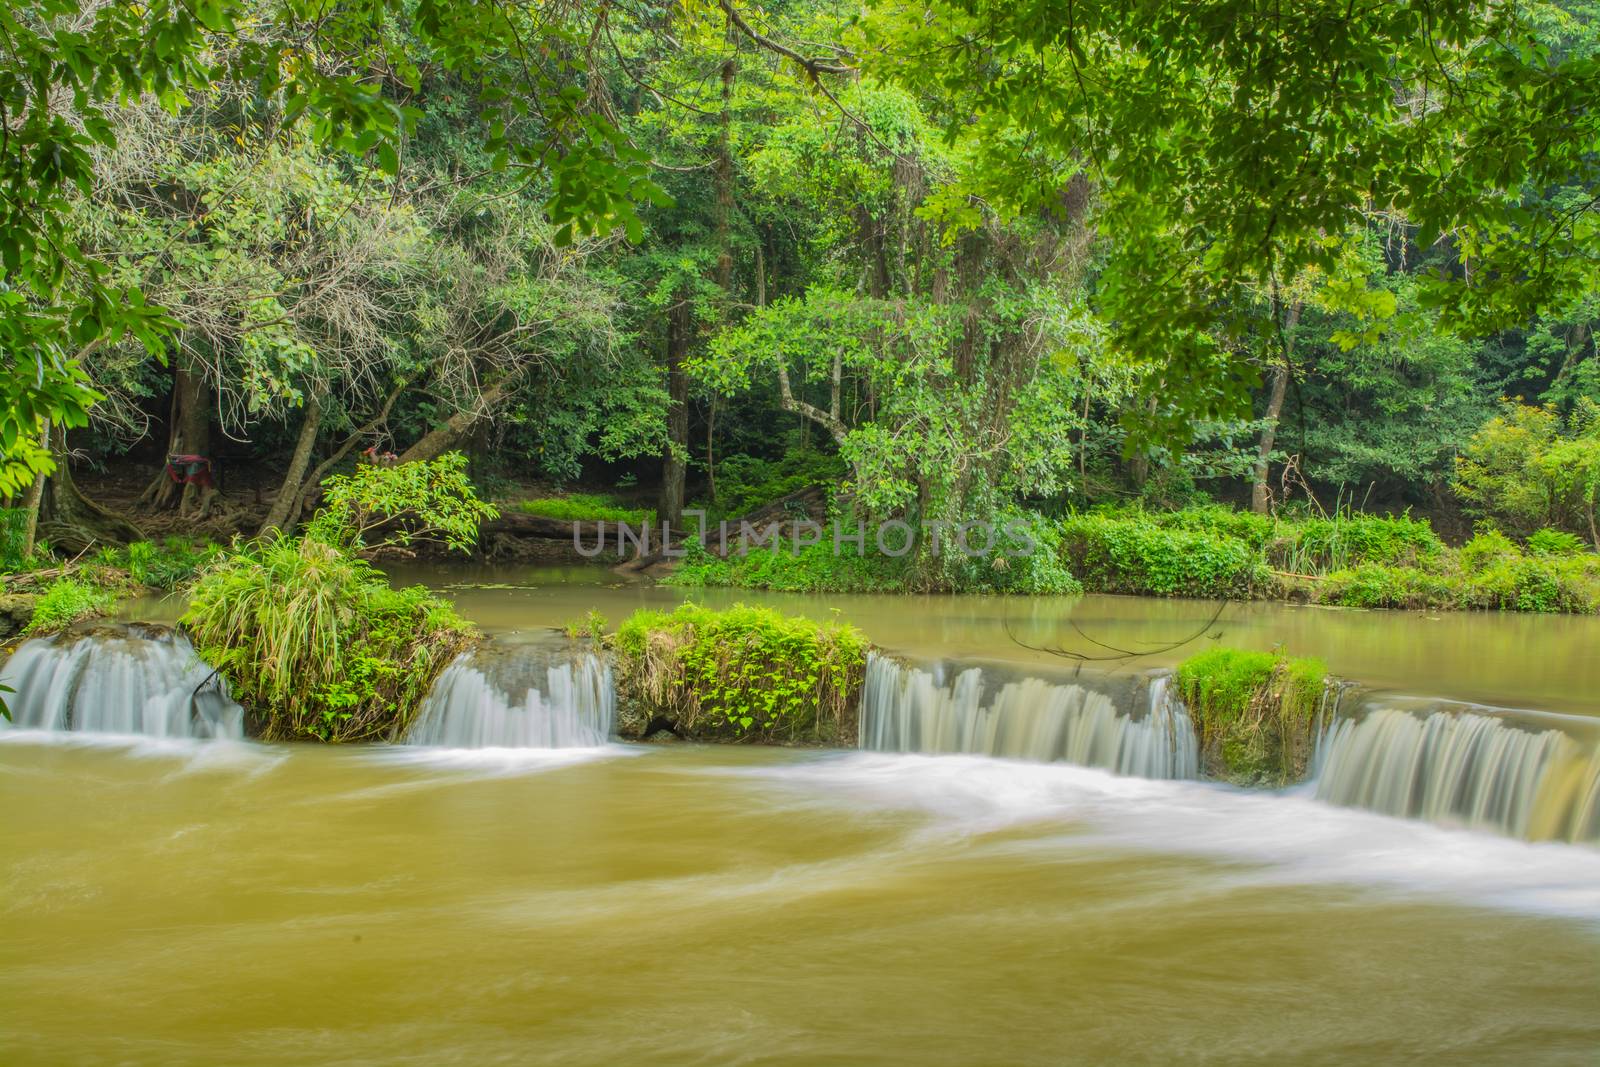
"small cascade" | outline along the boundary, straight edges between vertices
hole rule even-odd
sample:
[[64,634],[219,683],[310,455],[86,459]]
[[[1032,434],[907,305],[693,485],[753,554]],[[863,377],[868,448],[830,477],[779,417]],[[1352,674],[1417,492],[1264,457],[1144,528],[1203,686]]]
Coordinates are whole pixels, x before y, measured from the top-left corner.
[[610,666],[597,654],[557,655],[527,649],[504,654],[468,653],[441,672],[405,742],[410,745],[462,748],[508,747],[527,748],[568,748],[601,746],[608,741],[614,728],[616,699]]
[[15,691],[4,696],[11,713],[11,724],[0,721],[0,728],[136,735],[175,738],[243,738],[243,709],[227,696],[226,683],[199,659],[187,639],[169,630],[130,627],[125,630],[29,640],[18,648],[0,671],[0,682]]
[[1364,707],[1355,716],[1334,718],[1322,731],[1317,758],[1316,797],[1327,802],[1447,825],[1486,830],[1524,839],[1600,844],[1600,744],[1581,742],[1560,729],[1525,726],[1504,714],[1485,714],[1486,709],[1431,710],[1381,705]]
[[1120,711],[1110,696],[1082,685],[1029,678],[1004,683],[986,703],[984,672],[978,668],[963,669],[948,685],[935,672],[902,665],[892,659],[872,654],[868,662],[860,713],[860,747],[876,751],[978,754],[1041,761],[1057,761],[1107,769],[1125,775],[1165,779],[1198,777],[1198,742],[1186,709],[1170,690],[1167,675],[1150,678],[1143,713],[1137,717]]

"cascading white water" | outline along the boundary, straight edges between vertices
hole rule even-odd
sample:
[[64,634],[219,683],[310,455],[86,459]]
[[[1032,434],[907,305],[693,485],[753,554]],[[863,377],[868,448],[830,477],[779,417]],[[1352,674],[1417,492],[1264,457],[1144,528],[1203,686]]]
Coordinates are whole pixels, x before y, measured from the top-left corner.
[[405,742],[412,745],[466,748],[503,747],[538,748],[592,747],[606,744],[614,728],[616,701],[611,669],[599,655],[585,654],[558,662],[534,654],[532,664],[501,658],[491,661],[469,653],[447,667],[435,684]]
[[1336,718],[1322,731],[1317,761],[1316,796],[1327,802],[1448,825],[1488,830],[1524,839],[1600,843],[1600,745],[1588,745],[1556,729],[1529,730],[1495,715],[1472,711],[1434,711],[1424,715],[1396,707],[1376,706],[1355,717]]
[[1170,689],[1166,675],[1150,679],[1147,706],[1138,718],[1119,711],[1109,696],[1083,686],[1032,678],[1005,683],[986,705],[983,672],[977,668],[965,669],[948,685],[934,674],[874,654],[869,657],[861,702],[859,747],[876,751],[979,754],[1100,767],[1128,775],[1165,779],[1198,777],[1198,742],[1186,709]]
[[5,697],[11,713],[10,728],[138,735],[180,738],[242,738],[244,710],[227,696],[226,685],[196,654],[186,638],[169,631],[130,631],[37,639],[26,642],[16,650],[0,672],[0,681],[15,691]]

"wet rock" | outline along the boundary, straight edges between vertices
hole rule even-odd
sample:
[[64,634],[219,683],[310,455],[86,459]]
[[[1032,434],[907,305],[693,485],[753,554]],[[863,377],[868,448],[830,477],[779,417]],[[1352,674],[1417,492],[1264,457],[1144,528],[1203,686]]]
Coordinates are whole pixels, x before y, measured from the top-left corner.
[[29,594],[0,595],[0,641],[19,635],[32,618],[37,597]]

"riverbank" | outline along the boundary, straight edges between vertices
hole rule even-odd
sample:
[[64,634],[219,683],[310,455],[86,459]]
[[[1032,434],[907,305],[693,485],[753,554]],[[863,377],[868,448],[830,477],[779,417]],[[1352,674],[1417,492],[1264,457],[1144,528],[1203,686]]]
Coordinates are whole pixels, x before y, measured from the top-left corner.
[[1144,596],[1282,600],[1347,607],[1586,614],[1600,613],[1600,557],[1576,537],[1544,530],[1521,543],[1490,529],[1457,546],[1447,545],[1426,522],[1408,517],[1353,514],[1301,519],[1274,518],[1212,506],[1164,512],[1108,508],[1053,520],[1037,515],[1026,520],[1032,535],[1029,553],[1013,555],[1007,546],[997,546],[993,555],[940,569],[929,587],[916,559],[887,557],[829,543],[736,550],[723,557],[694,548],[665,581],[687,587],[729,587],[794,592],[1006,592],[1023,594],[1093,592]]

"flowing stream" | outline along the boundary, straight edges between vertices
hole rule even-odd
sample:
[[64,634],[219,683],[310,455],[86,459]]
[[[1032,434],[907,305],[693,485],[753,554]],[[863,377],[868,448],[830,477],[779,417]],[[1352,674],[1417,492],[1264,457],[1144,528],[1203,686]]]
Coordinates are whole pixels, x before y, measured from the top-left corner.
[[[1283,791],[1245,790],[1200,780],[1195,729],[1163,670],[1170,655],[1065,670],[1058,657],[995,654],[994,619],[967,602],[882,598],[863,621],[881,643],[945,627],[919,654],[874,656],[862,696],[859,751],[610,744],[618,712],[608,664],[547,640],[579,591],[614,620],[661,591],[561,581],[455,592],[497,639],[444,672],[403,745],[336,748],[241,741],[243,713],[180,636],[141,628],[24,644],[2,669],[16,723],[0,729],[0,907],[8,933],[0,945],[0,1063],[30,1064],[812,1064],[1307,1063],[1592,1064],[1600,1035],[1600,722],[1581,698],[1591,656],[1496,680],[1491,707],[1427,670],[1409,687],[1384,674],[1400,660],[1347,639],[1355,619],[1433,649],[1426,616],[1280,611],[1279,621],[1328,619],[1331,652],[1298,637],[1292,651],[1324,654],[1337,672],[1369,684],[1326,702],[1310,781]],[[1090,597],[1068,617],[1105,645],[1150,640],[1209,608],[1176,602],[1138,638],[1143,601]],[[1471,622],[1486,636],[1528,622],[1482,615]],[[1128,605],[1120,631],[1084,625]],[[1571,620],[1543,620],[1561,645]]]

